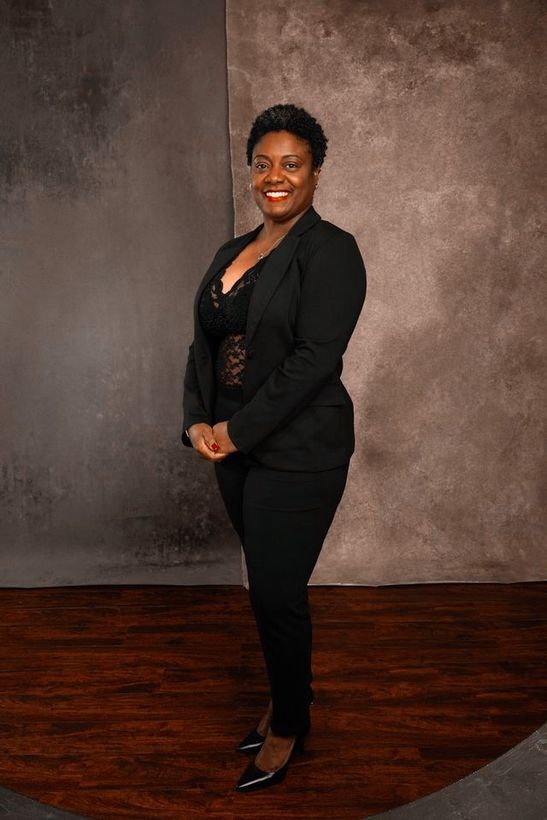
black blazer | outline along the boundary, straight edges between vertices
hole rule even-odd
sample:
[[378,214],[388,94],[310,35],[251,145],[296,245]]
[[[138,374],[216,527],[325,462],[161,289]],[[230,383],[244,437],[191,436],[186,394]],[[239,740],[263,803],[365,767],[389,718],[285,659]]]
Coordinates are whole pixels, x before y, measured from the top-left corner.
[[[366,270],[357,242],[352,234],[325,220],[310,206],[267,257],[253,289],[249,307],[245,337],[246,359],[243,387],[244,406],[228,420],[228,433],[235,446],[261,464],[274,469],[312,471],[328,469],[348,462],[355,449],[353,401],[340,378],[343,367],[342,357],[363,307],[366,291]],[[185,429],[197,422],[216,423],[213,417],[215,384],[212,344],[199,321],[198,308],[200,296],[211,278],[229,264],[260,231],[263,223],[249,232],[230,240],[220,247],[199,286],[194,301],[194,339],[189,348],[184,383],[182,443],[192,446]]]

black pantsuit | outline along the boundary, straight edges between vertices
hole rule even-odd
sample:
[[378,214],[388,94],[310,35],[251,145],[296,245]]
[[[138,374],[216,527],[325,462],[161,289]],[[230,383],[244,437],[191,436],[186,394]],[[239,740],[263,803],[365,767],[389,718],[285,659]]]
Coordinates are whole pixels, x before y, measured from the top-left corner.
[[[241,452],[235,452],[215,464],[216,478],[228,515],[242,543],[248,572],[250,601],[255,617],[269,680],[273,704],[272,731],[279,735],[295,735],[310,727],[309,704],[313,698],[312,683],[312,627],[308,603],[308,583],[345,488],[349,462],[331,469],[316,471],[285,471],[267,468]],[[228,419],[243,405],[234,390],[231,397],[219,387],[215,408],[215,421]]]
[[[260,233],[262,225],[221,245],[198,287],[194,300],[194,338],[189,347],[184,380],[182,444],[193,447],[186,428],[196,423],[227,421],[227,432],[236,450],[214,465],[221,496],[245,552],[251,601],[264,654],[273,700],[272,732],[281,735],[294,735],[309,727],[312,676],[311,665],[312,630],[308,605],[308,582],[345,488],[350,459],[355,449],[353,401],[341,379],[342,358],[362,310],[366,291],[366,270],[355,236],[320,217],[312,205],[292,226],[279,244],[258,264],[243,275],[227,294],[221,294],[220,275]],[[241,304],[246,290],[249,298],[244,316]]]

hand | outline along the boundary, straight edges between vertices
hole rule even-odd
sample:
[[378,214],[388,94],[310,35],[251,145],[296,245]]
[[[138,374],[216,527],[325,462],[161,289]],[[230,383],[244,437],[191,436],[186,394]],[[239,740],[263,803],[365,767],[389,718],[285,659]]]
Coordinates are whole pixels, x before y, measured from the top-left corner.
[[215,439],[220,446],[222,452],[226,455],[236,451],[238,449],[230,438],[227,429],[227,420],[218,422],[212,428]]
[[[216,441],[213,429],[208,423],[196,423],[188,427],[188,434],[193,447],[201,458],[214,462],[221,461],[229,454],[218,449],[220,442]],[[217,445],[216,452],[213,445]]]

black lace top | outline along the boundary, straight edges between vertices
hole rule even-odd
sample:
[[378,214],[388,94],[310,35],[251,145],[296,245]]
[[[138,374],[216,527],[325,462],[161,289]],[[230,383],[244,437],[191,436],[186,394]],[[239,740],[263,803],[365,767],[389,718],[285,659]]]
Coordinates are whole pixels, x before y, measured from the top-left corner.
[[200,298],[199,309],[200,320],[207,333],[217,340],[217,349],[215,363],[215,373],[217,382],[228,388],[242,388],[245,365],[245,335],[248,309],[252,291],[266,257],[264,257],[242,275],[227,292],[223,294],[221,278],[226,269],[220,270],[205,288]]

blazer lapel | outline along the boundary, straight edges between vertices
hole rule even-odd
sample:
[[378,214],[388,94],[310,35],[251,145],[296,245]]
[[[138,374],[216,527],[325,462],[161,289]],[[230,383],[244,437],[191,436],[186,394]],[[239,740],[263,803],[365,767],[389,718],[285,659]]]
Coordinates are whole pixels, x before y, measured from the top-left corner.
[[[267,256],[259,276],[254,285],[250,301],[247,319],[246,346],[249,345],[255,333],[262,315],[281,280],[287,271],[297,247],[300,236],[322,218],[311,205],[291,228],[272,253]],[[195,328],[199,329],[201,338],[198,344],[200,348],[203,340],[205,350],[209,347],[206,341],[206,335],[199,318],[199,300],[206,286],[218,272],[236,258],[243,249],[247,245],[255,238],[263,227],[263,222],[253,229],[234,239],[219,249],[197,289],[193,307]]]
[[321,218],[311,205],[305,213],[291,228],[274,251],[267,256],[259,276],[254,285],[250,300],[247,321],[245,344],[248,348],[257,329],[261,318],[267,306],[275,291],[289,267],[299,242],[300,236]]

